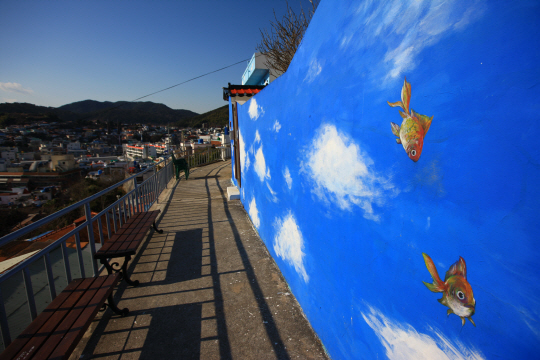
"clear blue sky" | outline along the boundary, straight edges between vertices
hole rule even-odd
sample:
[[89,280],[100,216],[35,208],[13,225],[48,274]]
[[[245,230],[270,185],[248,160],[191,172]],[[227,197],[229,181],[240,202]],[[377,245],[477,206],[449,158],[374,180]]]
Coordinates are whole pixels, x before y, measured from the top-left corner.
[[[132,100],[200,75],[251,57],[260,39],[259,28],[269,27],[274,8],[279,17],[285,13],[286,5],[284,0],[263,1],[247,0],[220,1],[216,0],[138,1],[111,0],[105,1],[36,1],[2,0],[0,4],[0,102],[26,102],[38,105],[55,107],[87,99],[106,101]],[[222,71],[141,100],[163,103],[174,109],[186,109],[201,113],[224,105],[221,88],[229,83],[240,84],[242,74],[247,64],[243,63]],[[297,11],[302,6],[307,10],[310,6],[309,0],[289,0],[290,6]]]

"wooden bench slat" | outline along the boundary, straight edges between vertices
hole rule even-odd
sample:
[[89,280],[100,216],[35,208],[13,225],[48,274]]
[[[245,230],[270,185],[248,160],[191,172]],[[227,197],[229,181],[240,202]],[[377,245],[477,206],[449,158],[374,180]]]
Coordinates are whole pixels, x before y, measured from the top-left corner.
[[154,211],[137,213],[138,216],[127,222],[118,233],[111,237],[111,240],[106,243],[107,245],[98,250],[95,256],[96,259],[103,259],[128,255],[133,255],[144,238],[146,233],[146,229],[152,225],[159,214],[159,209]]
[[132,234],[134,235],[133,238],[127,238],[124,242],[117,250],[124,251],[134,247],[135,249],[138,248],[139,243],[144,237],[146,233],[148,228],[151,226],[155,219],[155,217],[150,216],[144,220],[146,221],[140,223]]
[[81,281],[76,289],[70,291],[65,293],[68,297],[60,307],[48,309],[53,313],[45,323],[41,323],[41,328],[33,335],[31,339],[19,353],[16,357],[18,359],[31,358],[37,354],[40,350],[40,348],[47,340],[51,333],[52,334],[68,313],[69,313],[86,290],[88,282]]
[[39,358],[48,358],[49,356],[55,349],[65,335],[72,327],[72,326],[79,317],[83,311],[104,281],[106,277],[98,277],[94,278],[88,278],[84,280],[85,284],[88,286],[84,292],[70,312],[58,326],[54,332],[47,340],[45,344],[41,348],[39,352]]
[[83,281],[83,279],[75,279],[64,289],[64,292],[60,293],[47,307],[10,345],[0,354],[0,360],[5,360],[14,358],[16,354],[18,354],[41,328],[43,324],[47,322],[55,313],[56,309],[61,308],[64,303],[68,298],[71,292],[79,287]]
[[136,213],[130,218],[126,224],[119,229],[118,229],[116,233],[112,235],[110,239],[106,242],[102,246],[99,251],[107,251],[110,247],[113,243],[114,244],[118,237],[124,233],[127,229],[126,225],[128,225],[137,221],[137,219],[144,213]]
[[[134,253],[137,249],[144,238],[146,234],[146,231],[142,231],[138,233],[127,239],[119,247],[116,251],[117,255],[119,253]],[[150,225],[146,226],[144,227],[149,227]]]
[[[73,324],[70,329],[50,356],[49,359],[68,359],[71,353],[77,345],[97,313],[103,305],[108,296],[112,293],[113,289],[119,281],[119,274],[114,274],[117,276],[111,276],[103,277],[105,281],[100,286],[98,290],[93,292],[93,296],[80,315]],[[84,295],[90,297],[91,290]]]
[[136,219],[127,223],[122,227],[122,231],[117,233],[119,235],[115,237],[113,236],[111,239],[110,245],[108,247],[101,249],[97,252],[107,252],[116,251],[120,243],[124,241],[127,235],[128,236],[136,230],[137,226],[144,217],[144,213],[138,213],[139,215]]

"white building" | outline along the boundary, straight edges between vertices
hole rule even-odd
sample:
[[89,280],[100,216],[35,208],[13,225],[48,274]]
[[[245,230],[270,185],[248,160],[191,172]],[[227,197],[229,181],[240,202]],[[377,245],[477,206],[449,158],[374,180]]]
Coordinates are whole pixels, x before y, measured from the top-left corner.
[[67,171],[72,170],[78,168],[78,165],[77,165],[73,155],[72,154],[69,154],[65,155],[52,155],[51,157],[51,161],[50,166],[52,171],[59,172]]
[[8,160],[4,159],[0,159],[0,172],[6,172],[7,170],[7,165],[11,164],[10,163]]
[[247,66],[242,77],[242,85],[267,85],[281,75],[282,73],[268,66],[269,61],[266,56],[259,52],[255,52]]
[[16,148],[3,148],[0,153],[0,157],[3,159],[10,160],[16,160],[17,158],[18,148],[14,147]]
[[75,141],[77,142],[71,142],[68,144],[67,145],[67,150],[79,150],[81,149],[80,145],[81,145],[79,141]]
[[158,156],[163,155],[163,154],[168,153],[172,150],[175,150],[175,147],[176,146],[165,143],[167,144],[148,144],[149,147],[151,147],[155,148],[157,157]]
[[34,152],[22,152],[18,154],[19,160],[20,161],[29,161],[34,160]]
[[139,158],[146,159],[157,156],[156,148],[147,144],[129,145],[125,144],[124,147],[124,152],[127,157],[131,159]]

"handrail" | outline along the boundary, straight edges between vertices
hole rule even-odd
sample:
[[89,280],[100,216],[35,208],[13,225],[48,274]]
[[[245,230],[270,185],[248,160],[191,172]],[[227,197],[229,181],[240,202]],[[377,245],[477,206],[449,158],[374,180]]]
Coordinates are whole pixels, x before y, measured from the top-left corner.
[[[81,276],[85,277],[84,257],[80,242],[80,233],[85,227],[88,231],[88,243],[92,258],[92,267],[93,276],[97,276],[104,266],[98,269],[97,262],[93,259],[96,249],[94,235],[94,223],[98,221],[99,240],[102,245],[104,241],[102,218],[105,216],[108,238],[118,230],[119,226],[136,212],[146,210],[156,202],[160,193],[166,188],[169,181],[173,177],[172,162],[168,157],[162,161],[99,192],[12,233],[0,238],[0,246],[15,240],[68,213],[83,207],[86,215],[86,220],[64,235],[26,259],[22,261],[0,275],[0,310],[0,327],[4,348],[12,341],[13,335],[17,336],[28,324],[9,324],[7,311],[5,293],[1,288],[2,284],[16,274],[22,273],[28,308],[32,321],[37,315],[36,300],[32,283],[33,279],[29,267],[37,261],[44,260],[46,278],[42,286],[48,286],[51,302],[56,296],[57,292],[50,253],[61,247],[63,267],[65,271],[65,279],[70,281],[72,277],[72,272],[66,243],[71,237],[75,237],[76,251]],[[90,203],[129,181],[133,181],[134,188],[122,197],[108,206],[96,215],[92,216],[90,209]],[[150,171],[154,173],[140,184],[137,184],[137,178]],[[24,299],[18,299],[18,306],[25,303]],[[156,169],[160,165],[164,165],[160,170]],[[111,230],[111,220],[115,228]],[[135,202],[137,206],[135,210],[134,206]]]
[[[50,254],[60,247],[61,253],[60,266],[67,285],[72,279],[72,272],[77,270],[71,268],[67,242],[71,237],[75,237],[75,246],[76,258],[70,260],[77,262],[81,278],[86,276],[83,252],[81,245],[80,233],[85,227],[88,231],[88,245],[92,258],[92,268],[93,276],[97,276],[104,267],[98,268],[93,256],[97,250],[94,237],[94,225],[97,220],[99,242],[103,245],[106,234],[108,239],[135,213],[141,211],[147,211],[152,205],[158,201],[159,194],[166,188],[169,181],[174,177],[173,162],[168,157],[158,163],[95,194],[5,236],[0,239],[0,247],[74,210],[84,207],[86,217],[85,221],[47,246],[0,275],[0,328],[2,335],[1,339],[5,348],[28,324],[17,323],[13,324],[8,321],[6,304],[8,289],[2,289],[2,284],[16,274],[22,273],[23,283],[25,288],[26,302],[31,320],[37,316],[36,296],[40,293],[34,293],[30,266],[39,260],[44,260],[45,281],[38,285],[43,287],[48,286],[51,302],[62,289],[57,289],[54,282],[53,265]],[[98,213],[92,216],[90,209],[90,203],[129,181],[133,181],[133,189]],[[185,157],[190,167],[194,167],[230,157],[231,148],[212,149],[208,150]],[[139,184],[136,179],[151,170],[152,175]],[[18,307],[25,304],[24,299],[18,299]],[[105,235],[102,220],[105,216],[106,233]],[[158,169],[159,164],[163,166]]]
[[[51,221],[56,219],[94,200],[113,190],[127,182],[149,171],[154,169],[154,165],[145,170],[119,182],[95,194],[80,201],[43,218],[18,230],[0,238],[0,246],[2,246],[9,242],[22,236],[46,224]],[[167,159],[157,164],[158,165],[168,160]]]

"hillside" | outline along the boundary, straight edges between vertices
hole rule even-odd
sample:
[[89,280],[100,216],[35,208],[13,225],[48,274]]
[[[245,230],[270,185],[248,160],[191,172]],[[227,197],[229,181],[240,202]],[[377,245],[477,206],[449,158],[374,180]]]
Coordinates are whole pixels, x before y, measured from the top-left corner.
[[63,122],[68,121],[86,121],[99,120],[104,122],[111,121],[115,123],[120,122],[125,124],[142,123],[146,124],[163,125],[177,123],[181,123],[188,127],[189,123],[187,120],[199,114],[188,110],[178,110],[172,109],[163,104],[148,102],[129,102],[125,101],[113,102],[102,102],[91,100],[86,100],[69,104],[56,108],[39,106],[26,103],[0,103],[0,126],[4,126],[16,124],[23,124],[35,119]]
[[77,119],[79,116],[74,113],[56,108],[50,107],[39,106],[27,103],[0,103],[0,126],[4,127],[4,126],[24,124],[37,120],[53,121],[58,122],[72,121]]
[[187,119],[187,125],[185,120],[175,124],[178,126],[182,126],[201,127],[202,123],[206,123],[208,127],[222,127],[228,124],[229,116],[229,108],[227,104],[223,106],[208,112]]
[[197,113],[187,110],[174,110],[163,104],[150,102],[130,102],[124,101],[114,102],[102,102],[91,100],[86,100],[65,105],[57,108],[61,110],[67,110],[81,115],[92,120],[109,121],[125,123],[134,123],[157,124],[164,125],[168,123],[175,123],[188,118],[198,115]]

